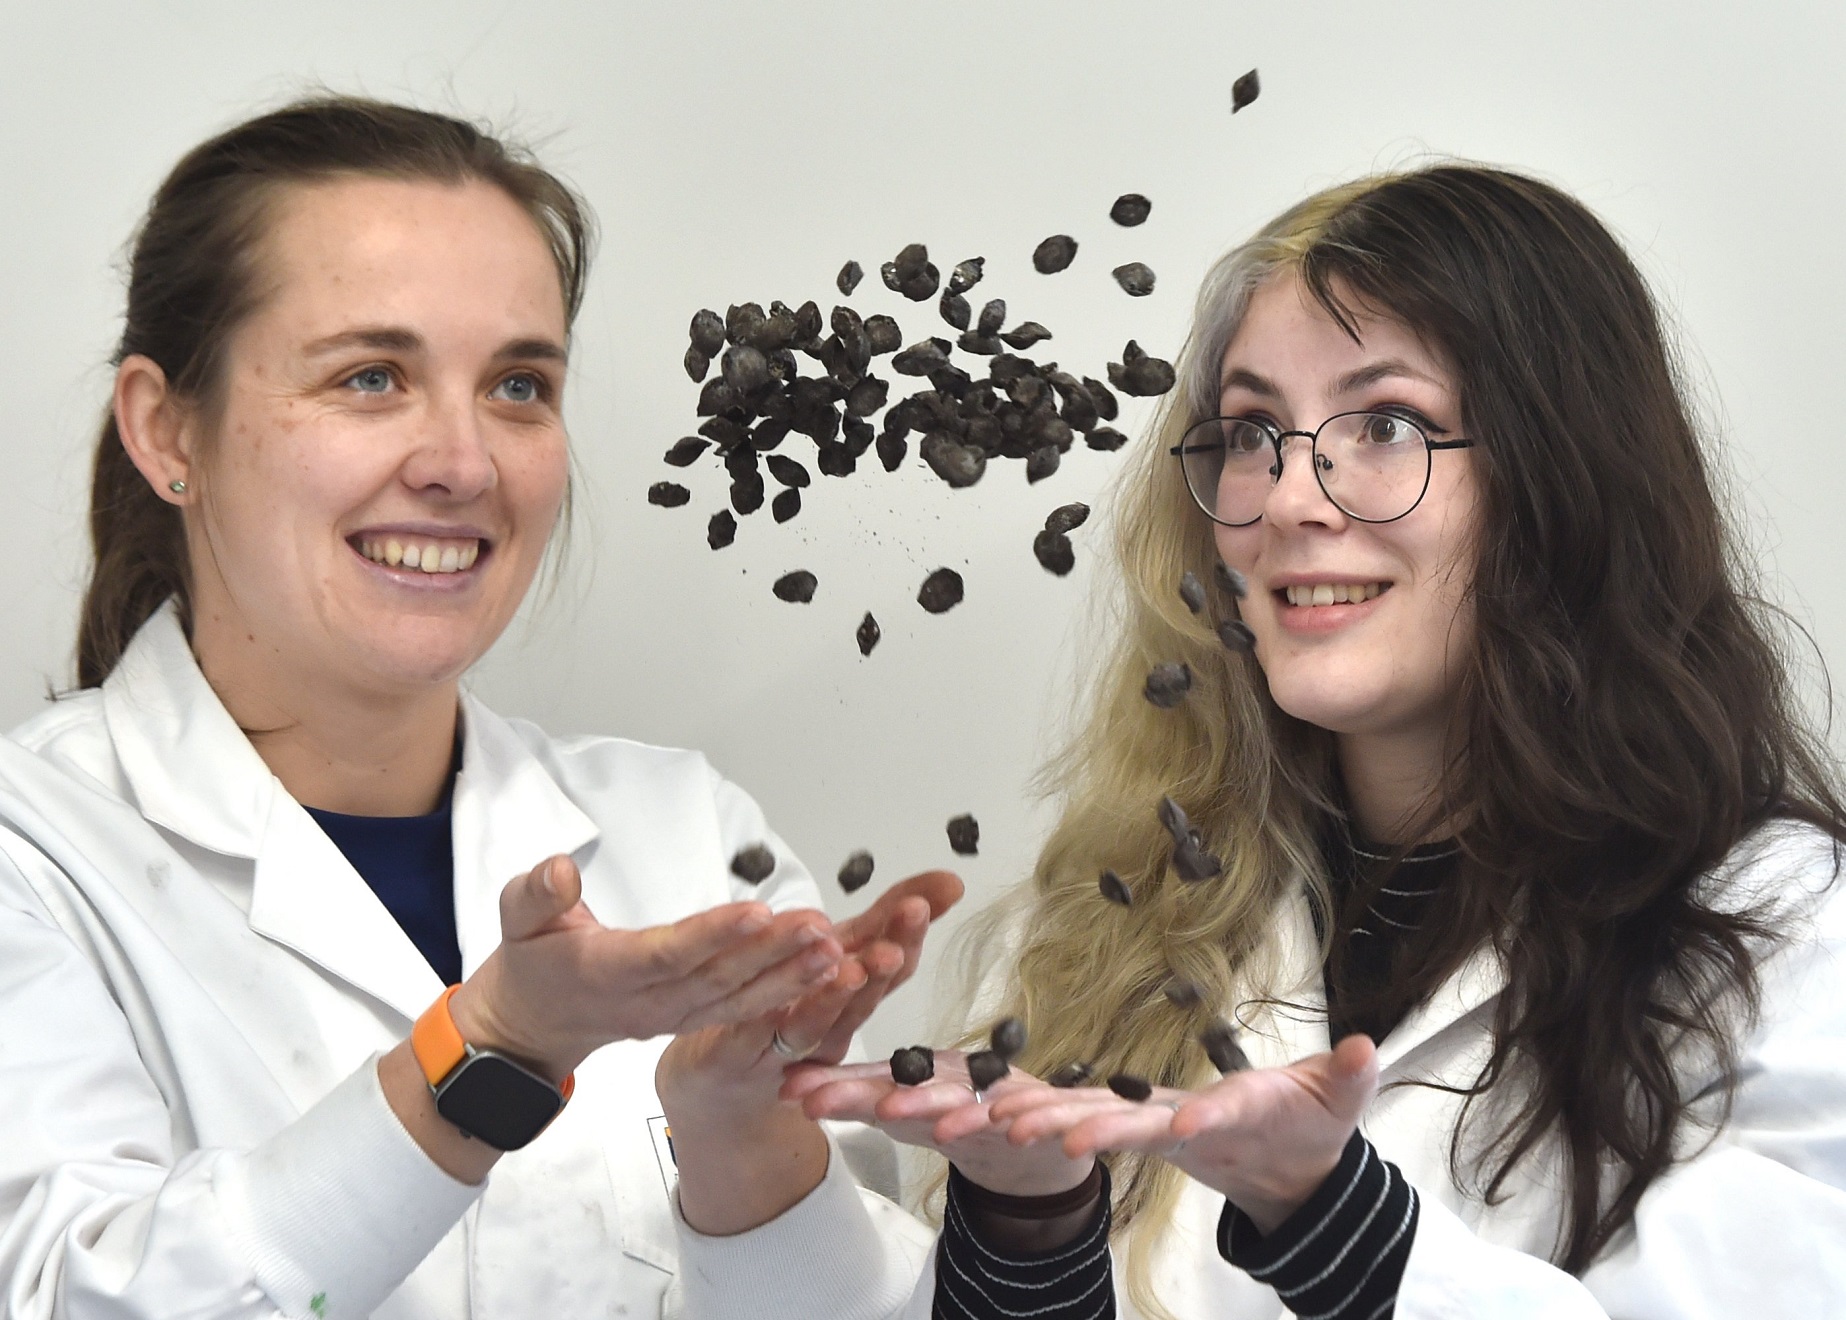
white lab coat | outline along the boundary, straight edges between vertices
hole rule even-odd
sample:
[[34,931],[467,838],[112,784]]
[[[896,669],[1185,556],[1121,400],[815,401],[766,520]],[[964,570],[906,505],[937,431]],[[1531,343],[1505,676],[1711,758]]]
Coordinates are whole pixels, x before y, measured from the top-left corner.
[[[846,1133],[820,1188],[774,1223],[729,1239],[702,1238],[676,1217],[673,1167],[652,1075],[665,1040],[614,1043],[583,1063],[572,1103],[536,1143],[501,1160],[481,1189],[450,1180],[415,1147],[384,1101],[373,1066],[442,990],[435,974],[343,856],[271,774],[205,682],[169,609],[142,630],[104,688],[65,699],[0,744],[0,889],[0,1316],[8,1320],[311,1316],[423,1320],[548,1316],[876,1316],[890,1313],[911,1290],[929,1235],[852,1173],[896,1192],[890,1149]],[[472,972],[499,941],[497,897],[505,881],[551,854],[570,853],[582,867],[586,902],[604,924],[637,928],[751,895],[779,910],[819,904],[814,884],[742,793],[697,755],[607,738],[555,740],[464,698],[462,763],[453,798],[456,917],[465,970]],[[759,839],[776,851],[779,869],[755,891],[728,874],[729,856]]]
[[[1707,1148],[1653,1184],[1640,1202],[1634,1225],[1579,1280],[1549,1265],[1563,1203],[1554,1160],[1534,1160],[1491,1207],[1454,1183],[1449,1174],[1449,1143],[1461,1099],[1406,1081],[1471,1084],[1488,1053],[1494,1004],[1503,980],[1496,958],[1479,953],[1379,1045],[1383,1087],[1361,1125],[1383,1157],[1398,1164],[1421,1198],[1420,1220],[1397,1300],[1395,1320],[1597,1320],[1742,1320],[1747,1317],[1846,1317],[1846,877],[1836,883],[1832,842],[1811,828],[1777,824],[1744,841],[1709,883],[1732,904],[1770,900],[1789,942],[1762,964],[1763,1013],[1741,1052],[1742,1081],[1731,1118]],[[1158,1248],[1155,1276],[1163,1302],[1182,1320],[1271,1320],[1287,1314],[1273,1291],[1223,1261],[1215,1243],[1223,1197],[1189,1182],[1173,1225]],[[1255,1067],[1278,1066],[1329,1048],[1316,937],[1304,899],[1283,913],[1283,997],[1305,1012],[1240,1012],[1256,1029],[1243,1041]],[[933,1254],[902,1317],[928,1320],[933,1292]],[[1125,1295],[1125,1243],[1114,1246],[1118,1314],[1141,1317]]]

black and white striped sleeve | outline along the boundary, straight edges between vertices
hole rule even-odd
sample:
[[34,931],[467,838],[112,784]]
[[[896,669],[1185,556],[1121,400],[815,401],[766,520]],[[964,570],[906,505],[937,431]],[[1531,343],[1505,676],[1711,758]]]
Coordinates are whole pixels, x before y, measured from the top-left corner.
[[1113,1320],[1116,1315],[1112,1262],[1109,1250],[1110,1198],[1107,1171],[1103,1171],[1100,1197],[1094,1219],[1075,1241],[1043,1254],[1015,1254],[998,1250],[978,1237],[969,1218],[967,1181],[951,1168],[942,1233],[938,1245],[932,1320]]
[[1355,1131],[1333,1173],[1304,1205],[1266,1237],[1228,1200],[1219,1225],[1219,1250],[1225,1259],[1259,1281],[1270,1285],[1299,1320],[1390,1320],[1415,1232],[1418,1214],[1418,1196],[1395,1166],[1381,1159],[1368,1141]]

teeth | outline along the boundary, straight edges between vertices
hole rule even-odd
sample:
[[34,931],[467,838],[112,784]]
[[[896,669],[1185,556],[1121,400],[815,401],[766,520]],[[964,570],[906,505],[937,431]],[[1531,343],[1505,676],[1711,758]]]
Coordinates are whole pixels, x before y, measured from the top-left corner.
[[1370,583],[1324,584],[1290,586],[1285,589],[1286,600],[1293,606],[1322,606],[1344,603],[1357,603],[1376,598],[1383,589],[1383,583]]
[[381,541],[367,540],[360,542],[360,551],[367,559],[384,565],[420,571],[429,574],[448,574],[467,571],[477,562],[482,544],[477,540],[417,543],[388,538]]

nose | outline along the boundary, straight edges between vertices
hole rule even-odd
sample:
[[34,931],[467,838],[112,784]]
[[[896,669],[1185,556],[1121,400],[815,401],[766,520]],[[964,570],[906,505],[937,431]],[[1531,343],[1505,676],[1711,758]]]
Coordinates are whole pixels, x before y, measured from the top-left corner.
[[498,472],[487,429],[476,407],[472,389],[439,396],[432,394],[418,442],[402,467],[402,480],[416,492],[437,496],[446,502],[465,503],[491,490],[497,484]]
[[1347,523],[1347,517],[1325,494],[1313,469],[1315,462],[1310,435],[1291,433],[1282,437],[1281,471],[1266,500],[1263,513],[1263,521],[1278,528],[1313,525],[1339,529]]

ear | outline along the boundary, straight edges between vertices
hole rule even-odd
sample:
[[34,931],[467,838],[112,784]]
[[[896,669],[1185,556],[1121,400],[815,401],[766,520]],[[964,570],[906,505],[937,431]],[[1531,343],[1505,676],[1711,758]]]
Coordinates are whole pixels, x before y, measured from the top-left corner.
[[113,396],[113,411],[120,440],[131,461],[161,499],[175,505],[189,505],[194,495],[190,452],[192,439],[187,415],[188,410],[170,388],[162,368],[145,355],[129,355],[118,367]]

